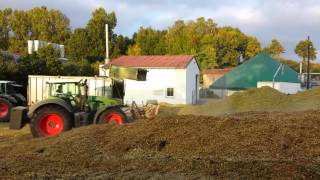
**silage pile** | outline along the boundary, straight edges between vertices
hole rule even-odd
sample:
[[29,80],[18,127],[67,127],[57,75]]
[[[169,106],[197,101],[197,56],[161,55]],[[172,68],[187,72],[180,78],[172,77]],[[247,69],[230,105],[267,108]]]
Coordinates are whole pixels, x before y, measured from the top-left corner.
[[108,125],[94,125],[73,130],[65,133],[58,137],[52,138],[35,139],[9,144],[0,148],[0,177],[9,179],[20,178],[60,178],[83,179],[92,178],[109,179],[142,179],[151,178],[158,179],[205,178],[209,179],[218,178],[242,179],[247,178],[309,178],[320,179],[320,111],[306,111],[304,112],[284,113],[250,112],[218,117],[211,117],[187,115],[183,116],[158,117],[151,120],[142,120],[120,127],[116,127]]
[[269,87],[263,87],[256,89],[250,89],[242,92],[238,92],[222,100],[211,100],[204,104],[195,106],[188,106],[184,107],[180,110],[178,114],[184,115],[182,114],[206,115],[210,116],[213,115],[218,115],[234,113],[240,112],[255,111],[278,111],[287,112],[308,110],[313,109],[313,110],[320,109],[320,88],[317,88],[299,93],[294,95],[285,95],[274,89]]

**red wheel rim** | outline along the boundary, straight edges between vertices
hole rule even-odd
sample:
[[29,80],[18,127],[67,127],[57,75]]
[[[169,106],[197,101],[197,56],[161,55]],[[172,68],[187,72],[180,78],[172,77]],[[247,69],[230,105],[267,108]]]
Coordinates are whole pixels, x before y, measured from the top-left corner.
[[122,117],[118,114],[114,113],[115,114],[110,114],[105,117],[105,122],[108,123],[115,123],[117,125],[123,125],[123,121]]
[[39,123],[39,130],[46,136],[52,136],[60,134],[62,132],[64,125],[62,118],[59,115],[55,114],[47,114],[49,115],[44,115],[44,116],[40,118]]
[[0,103],[0,118],[3,118],[7,116],[9,112],[9,106],[8,105],[4,103]]

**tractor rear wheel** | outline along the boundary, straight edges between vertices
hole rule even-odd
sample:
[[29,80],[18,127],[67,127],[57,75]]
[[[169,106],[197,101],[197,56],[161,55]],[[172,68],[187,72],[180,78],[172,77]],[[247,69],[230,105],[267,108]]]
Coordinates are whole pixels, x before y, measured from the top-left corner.
[[112,108],[103,112],[100,116],[97,123],[102,124],[108,123],[118,125],[122,125],[129,122],[126,116],[123,111],[119,108]]
[[50,106],[45,106],[36,111],[33,116],[30,124],[32,135],[35,137],[40,137],[55,136],[61,134],[62,132],[70,130],[72,127],[72,118],[70,113],[63,108],[62,107],[49,105]]
[[8,122],[10,118],[10,112],[13,105],[8,100],[1,98],[0,99],[0,122]]

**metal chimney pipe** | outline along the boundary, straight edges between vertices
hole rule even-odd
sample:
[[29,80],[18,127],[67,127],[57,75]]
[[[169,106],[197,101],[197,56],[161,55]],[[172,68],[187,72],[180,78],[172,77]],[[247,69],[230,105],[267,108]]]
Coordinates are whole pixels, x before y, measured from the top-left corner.
[[106,33],[106,53],[105,64],[109,63],[110,62],[109,57],[109,37],[108,28],[108,24],[105,25]]

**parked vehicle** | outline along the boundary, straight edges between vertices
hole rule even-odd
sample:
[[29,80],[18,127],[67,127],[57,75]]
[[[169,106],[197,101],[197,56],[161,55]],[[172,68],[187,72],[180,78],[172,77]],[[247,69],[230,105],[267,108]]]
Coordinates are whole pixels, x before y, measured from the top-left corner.
[[26,106],[26,98],[20,93],[21,91],[22,85],[20,85],[16,83],[13,81],[0,81],[0,122],[8,122],[10,118],[10,113],[12,108],[18,106]]
[[94,86],[94,84],[98,84],[98,80],[90,82],[88,79],[75,80],[80,77],[76,77],[72,82],[69,77],[64,78],[59,81],[55,78],[46,82],[41,84],[41,99],[36,91],[36,100],[34,100],[32,88],[36,90],[40,90],[40,87],[34,87],[30,81],[30,76],[29,79],[28,94],[30,108],[24,107],[18,107],[13,109],[10,124],[10,129],[21,129],[26,123],[30,123],[31,131],[34,137],[41,137],[57,135],[72,128],[90,124],[115,123],[117,126],[128,122],[128,118],[123,109],[124,108],[121,95],[123,95],[123,85],[121,85],[121,78],[125,77],[136,80],[145,80],[146,72],[140,69],[112,67],[110,70],[112,78],[104,78],[104,82],[99,86]]

